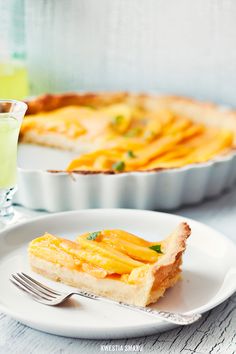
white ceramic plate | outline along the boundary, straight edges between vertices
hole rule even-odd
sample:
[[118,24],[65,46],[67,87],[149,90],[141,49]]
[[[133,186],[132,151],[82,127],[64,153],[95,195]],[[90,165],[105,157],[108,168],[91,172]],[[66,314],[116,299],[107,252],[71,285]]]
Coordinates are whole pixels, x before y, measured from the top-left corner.
[[41,209],[53,212],[91,208],[130,208],[160,210],[169,210],[178,208],[182,205],[198,203],[207,198],[219,195],[224,190],[231,187],[236,182],[236,152],[225,156],[219,156],[213,160],[203,163],[189,165],[181,168],[150,172],[131,172],[112,175],[104,174],[75,174],[71,175],[65,172],[51,173],[46,170],[64,170],[70,160],[79,155],[77,153],[28,144],[19,144],[19,158],[18,191],[14,201],[30,209]]
[[77,297],[73,297],[68,306],[58,307],[48,307],[35,302],[29,297],[12,285],[8,279],[11,273],[22,271],[29,273],[39,280],[57,289],[64,290],[69,287],[48,280],[30,271],[27,259],[27,245],[29,241],[47,231],[64,237],[73,238],[80,233],[107,228],[121,228],[141,236],[151,241],[162,239],[177,226],[180,221],[187,220],[192,229],[192,234],[188,241],[188,245],[183,264],[183,279],[174,287],[167,291],[165,295],[154,307],[158,309],[186,312],[204,312],[214,307],[232,295],[236,288],[236,246],[224,236],[199,222],[173,215],[148,211],[119,209],[98,209],[96,210],[84,210],[51,215],[27,222],[4,231],[0,235],[0,310],[27,325],[43,331],[59,335],[83,338],[120,338],[146,335],[172,328],[170,324],[160,321],[149,316],[103,303]]

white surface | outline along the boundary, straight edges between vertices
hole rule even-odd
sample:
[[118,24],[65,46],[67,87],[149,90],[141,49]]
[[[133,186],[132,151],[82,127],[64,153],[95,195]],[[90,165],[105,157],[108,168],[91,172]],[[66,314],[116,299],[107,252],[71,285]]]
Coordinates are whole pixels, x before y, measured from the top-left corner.
[[25,0],[28,55],[32,92],[36,94],[47,91],[58,91],[83,89],[88,90],[104,89],[111,90],[157,90],[187,95],[228,104],[236,105],[235,87],[236,83],[236,33],[235,28],[236,4],[235,0],[199,0],[195,1],[183,0],[98,0],[62,0],[38,1]]
[[19,144],[18,151],[18,166],[26,170],[40,170],[44,171],[51,170],[64,170],[72,159],[79,155],[78,153],[52,148],[37,145],[29,144]]
[[236,154],[230,154],[224,157],[218,157],[214,160],[201,164],[190,165],[183,168],[153,172],[131,172],[112,175],[104,174],[89,174],[91,175],[46,172],[47,168],[63,170],[74,155],[73,153],[44,147],[29,145],[19,145],[19,154],[18,192],[15,198],[16,202],[30,209],[40,209],[52,212],[90,208],[130,208],[168,210],[174,209],[186,204],[198,203],[208,197],[219,195],[223,190],[232,186],[236,179]]
[[[79,233],[107,228],[121,228],[152,241],[162,239],[176,227],[178,223],[186,219],[175,215],[144,211],[126,210],[119,210],[94,210],[80,211],[61,214],[56,214],[25,223],[4,231],[1,235],[0,264],[1,291],[0,296],[0,309],[26,324],[40,330],[65,336],[85,338],[118,338],[131,337],[156,333],[172,327],[170,324],[157,320],[152,317],[110,305],[94,302],[88,299],[74,298],[67,307],[47,307],[37,303],[14,287],[9,281],[10,274],[19,271],[31,272],[28,265],[27,256],[27,243],[33,238],[47,231],[64,237],[73,238]],[[183,312],[204,312],[214,307],[233,294],[236,289],[236,247],[227,238],[204,225],[192,220],[187,220],[192,229],[192,234],[189,240],[183,266],[183,280],[167,292],[167,294],[153,307],[159,309]],[[45,279],[38,275],[33,275],[38,279],[49,285],[62,290],[71,288]],[[127,324],[127,315],[129,319]]]

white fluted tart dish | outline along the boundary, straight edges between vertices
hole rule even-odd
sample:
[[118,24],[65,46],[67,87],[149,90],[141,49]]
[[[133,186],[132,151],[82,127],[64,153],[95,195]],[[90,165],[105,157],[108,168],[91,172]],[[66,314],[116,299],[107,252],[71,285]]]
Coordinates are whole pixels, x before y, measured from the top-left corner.
[[19,154],[19,168],[18,191],[15,201],[29,208],[46,210],[51,212],[84,208],[124,207],[166,210],[178,208],[182,205],[197,203],[206,198],[218,195],[225,189],[231,187],[236,179],[236,156],[235,152],[236,136],[236,112],[213,104],[205,103],[182,97],[143,94],[113,93],[75,94],[45,95],[28,101],[28,111],[21,128]]

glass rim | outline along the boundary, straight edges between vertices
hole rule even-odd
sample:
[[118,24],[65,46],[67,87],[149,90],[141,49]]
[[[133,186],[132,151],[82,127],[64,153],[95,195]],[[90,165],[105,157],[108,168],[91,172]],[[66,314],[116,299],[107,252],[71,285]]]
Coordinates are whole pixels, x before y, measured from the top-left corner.
[[25,113],[28,107],[28,105],[23,101],[12,99],[0,99],[0,105],[4,103],[14,104],[16,109],[16,107],[18,107],[17,109],[12,111],[11,113],[11,111],[2,113],[3,112],[0,112],[0,116],[1,114],[12,113]]

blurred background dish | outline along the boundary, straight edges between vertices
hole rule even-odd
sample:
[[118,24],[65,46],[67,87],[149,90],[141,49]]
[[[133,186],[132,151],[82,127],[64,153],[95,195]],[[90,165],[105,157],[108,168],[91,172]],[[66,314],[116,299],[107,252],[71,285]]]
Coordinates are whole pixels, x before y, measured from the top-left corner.
[[[220,2],[211,6],[205,6],[205,0],[201,0],[193,4],[186,0],[176,3],[172,1],[150,0],[146,2],[139,0],[122,1],[117,2],[88,0],[50,1],[11,0],[0,2],[1,19],[0,26],[1,41],[0,48],[0,96],[19,99],[47,92],[51,93],[84,90],[98,91],[102,90],[113,91],[127,90],[132,91],[174,93],[234,106],[235,102],[235,63],[234,34],[232,30],[234,22],[233,13],[236,5],[231,0],[226,4]],[[210,196],[215,196],[235,183],[235,159],[233,155],[204,165],[188,166],[178,170],[156,172],[147,181],[144,174],[137,179],[135,173],[130,176],[101,176],[96,180],[94,176],[79,176],[71,177],[64,173],[53,174],[44,171],[51,167],[57,169],[64,169],[64,161],[69,157],[74,158],[75,154],[42,148],[21,146],[20,153],[19,191],[15,201],[25,206],[53,211],[74,209],[83,207],[118,206],[172,209],[184,204],[196,203]],[[38,183],[42,187],[42,194],[33,199]],[[75,201],[74,194],[79,196]]]
[[[19,159],[19,189],[16,202],[31,209],[42,209],[52,212],[88,208],[139,208],[165,210],[176,209],[182,205],[198,203],[208,197],[216,196],[226,189],[232,186],[236,179],[236,173],[234,145],[224,153],[220,152],[204,160],[204,151],[214,143],[213,148],[217,142],[204,139],[197,142],[198,145],[207,145],[195,153],[201,158],[197,163],[190,162],[185,166],[181,165],[176,168],[165,168],[155,171],[138,171],[134,170],[114,171],[94,169],[89,170],[86,166],[80,170],[66,170],[68,163],[79,155],[78,150],[71,151],[68,142],[65,146],[64,141],[67,131],[72,131],[70,125],[64,130],[58,132],[58,120],[59,110],[55,110],[51,119],[56,119],[56,126],[52,129],[52,123],[45,111],[65,105],[80,104],[79,113],[83,115],[84,105],[93,106],[92,114],[96,117],[95,121],[102,119],[105,113],[99,110],[100,106],[105,104],[113,104],[115,100],[122,100],[122,109],[129,108],[128,102],[137,100],[139,104],[146,102],[147,107],[151,105],[158,110],[165,102],[164,108],[176,115],[190,116],[193,120],[209,125],[212,130],[216,127],[231,129],[234,134],[235,120],[235,112],[223,109],[221,107],[181,98],[170,98],[163,96],[148,95],[139,97],[131,94],[112,94],[102,93],[97,95],[89,94],[49,95],[40,97],[29,102],[29,113],[36,113],[40,115],[25,117],[26,129],[32,129],[33,139],[30,130],[26,130],[30,138],[28,142],[40,143],[39,145],[29,144],[20,144]],[[73,137],[72,143],[81,149],[88,148],[96,152],[96,133],[89,142],[85,140],[86,147]],[[50,134],[50,142],[62,141],[62,150],[44,146],[48,134]],[[123,137],[122,148],[127,149],[127,138]],[[66,116],[66,123],[68,123],[67,113],[72,114],[68,106],[69,111],[63,111]],[[114,110],[114,106],[105,106],[107,110]],[[148,142],[148,150],[152,143],[156,146],[156,142]],[[147,109],[143,114],[151,114]],[[173,138],[180,133],[176,132]],[[160,139],[157,135],[157,144]],[[119,134],[116,139],[121,139]],[[176,150],[176,145],[171,148]],[[109,157],[106,163],[110,163]],[[24,139],[25,130],[22,134]],[[112,142],[116,141],[113,137]]]

